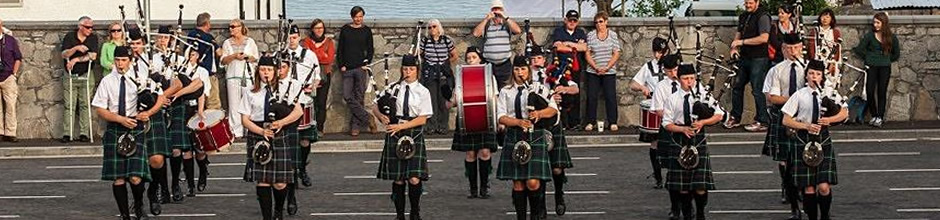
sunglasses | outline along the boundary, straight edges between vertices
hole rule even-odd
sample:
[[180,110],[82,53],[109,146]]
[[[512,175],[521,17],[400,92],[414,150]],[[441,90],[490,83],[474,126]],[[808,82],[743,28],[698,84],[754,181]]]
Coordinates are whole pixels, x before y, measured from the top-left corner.
[[577,22],[580,20],[576,19],[568,19],[565,21],[570,22]]
[[242,26],[236,25],[230,25],[229,28],[232,29],[237,28]]
[[80,26],[86,29],[93,29],[93,26],[89,25],[89,26],[82,25]]
[[121,31],[120,29],[112,29],[108,31],[110,31],[110,33],[122,32]]
[[431,25],[433,26],[430,26],[430,28],[436,28],[439,26],[435,25]]

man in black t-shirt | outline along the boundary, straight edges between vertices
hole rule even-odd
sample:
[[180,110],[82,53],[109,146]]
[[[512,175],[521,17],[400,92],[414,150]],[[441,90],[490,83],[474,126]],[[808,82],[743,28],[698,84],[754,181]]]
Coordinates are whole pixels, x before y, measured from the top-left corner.
[[64,127],[61,142],[65,143],[71,141],[74,133],[73,126],[76,115],[76,105],[78,110],[77,115],[79,123],[79,136],[78,141],[83,142],[90,142],[90,129],[89,95],[91,87],[94,84],[90,80],[94,79],[91,70],[93,64],[97,57],[99,46],[97,37],[93,32],[94,21],[89,17],[84,16],[79,19],[77,30],[66,34],[61,45],[61,56],[64,60],[64,65],[68,73],[63,78],[65,91],[63,92],[65,104],[63,123]]
[[739,16],[737,32],[731,46],[732,57],[740,57],[739,67],[740,71],[732,89],[732,109],[729,119],[724,123],[724,127],[729,128],[740,126],[744,103],[743,99],[745,86],[750,82],[754,99],[756,115],[753,123],[745,126],[746,131],[759,132],[766,132],[767,128],[768,116],[766,109],[766,99],[762,91],[764,79],[770,66],[768,51],[768,43],[771,26],[771,18],[759,5],[759,0],[745,0],[744,4],[746,12]]
[[350,112],[350,119],[349,123],[351,136],[358,136],[361,130],[367,127],[374,132],[373,128],[370,126],[372,122],[372,116],[365,110],[364,103],[364,94],[366,90],[367,83],[367,73],[364,67],[370,63],[374,54],[374,49],[371,29],[363,23],[365,10],[359,6],[354,6],[350,13],[352,19],[351,23],[345,25],[340,29],[339,42],[336,53],[336,60],[343,76],[343,95]]

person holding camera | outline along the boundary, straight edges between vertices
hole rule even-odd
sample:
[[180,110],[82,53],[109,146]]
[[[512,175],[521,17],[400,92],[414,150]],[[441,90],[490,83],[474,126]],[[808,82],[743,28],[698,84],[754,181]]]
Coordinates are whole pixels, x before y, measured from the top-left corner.
[[493,74],[496,77],[498,89],[506,86],[510,81],[513,70],[511,58],[513,57],[511,38],[513,34],[519,34],[523,32],[518,23],[506,16],[505,7],[502,0],[493,0],[491,10],[481,22],[476,26],[472,32],[473,36],[483,38],[482,49],[482,57],[487,63],[491,63]]

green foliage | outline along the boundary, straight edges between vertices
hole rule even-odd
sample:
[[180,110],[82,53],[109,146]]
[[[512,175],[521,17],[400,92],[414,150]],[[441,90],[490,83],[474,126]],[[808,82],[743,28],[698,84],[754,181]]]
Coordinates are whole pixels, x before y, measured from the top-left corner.
[[684,2],[680,0],[634,0],[632,7],[628,9],[628,14],[629,14],[635,17],[663,17],[669,15]]
[[[801,0],[802,2],[803,10],[802,14],[805,16],[814,16],[829,6],[826,0]],[[760,6],[769,12],[768,13],[774,16],[777,14],[777,9],[780,5],[785,4],[792,4],[796,1],[790,0],[761,0]]]

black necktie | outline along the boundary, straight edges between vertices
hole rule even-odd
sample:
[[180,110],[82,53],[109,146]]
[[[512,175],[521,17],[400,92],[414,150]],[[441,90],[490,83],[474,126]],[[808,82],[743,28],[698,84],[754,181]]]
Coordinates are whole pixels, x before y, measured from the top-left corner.
[[521,100],[522,98],[523,88],[524,87],[521,86],[517,87],[518,91],[514,102],[515,112],[515,116],[517,119],[521,119],[523,118],[522,113]]
[[271,92],[269,89],[265,89],[265,97],[263,103],[263,117],[267,118],[268,117],[267,113],[268,115],[271,99]]
[[126,82],[125,84],[126,78],[122,75],[120,80],[121,80],[119,84],[120,88],[119,89],[119,96],[118,113],[121,116],[126,116],[126,87],[125,89]]
[[815,92],[813,92],[812,105],[813,109],[811,113],[812,113],[812,123],[814,124],[818,123],[819,117],[820,112],[818,98],[817,100],[818,94]]
[[678,91],[677,84],[676,80],[675,82],[674,80],[672,83],[672,93],[674,93]]
[[789,80],[789,95],[792,96],[792,95],[797,89],[797,74],[796,67],[798,65],[794,62],[795,63],[791,63],[791,66]]
[[295,62],[291,64],[291,68],[292,74],[295,80],[298,79],[297,72],[297,67],[296,62],[300,62],[298,56],[297,58],[296,52],[291,52],[291,57]]
[[690,107],[689,100],[691,94],[686,94],[683,102],[684,120],[684,125],[689,126],[691,126],[692,122]]
[[403,105],[402,112],[402,116],[407,118],[408,117],[410,116],[410,108],[409,104],[410,94],[410,86],[408,85],[406,85],[406,89],[405,91]]

